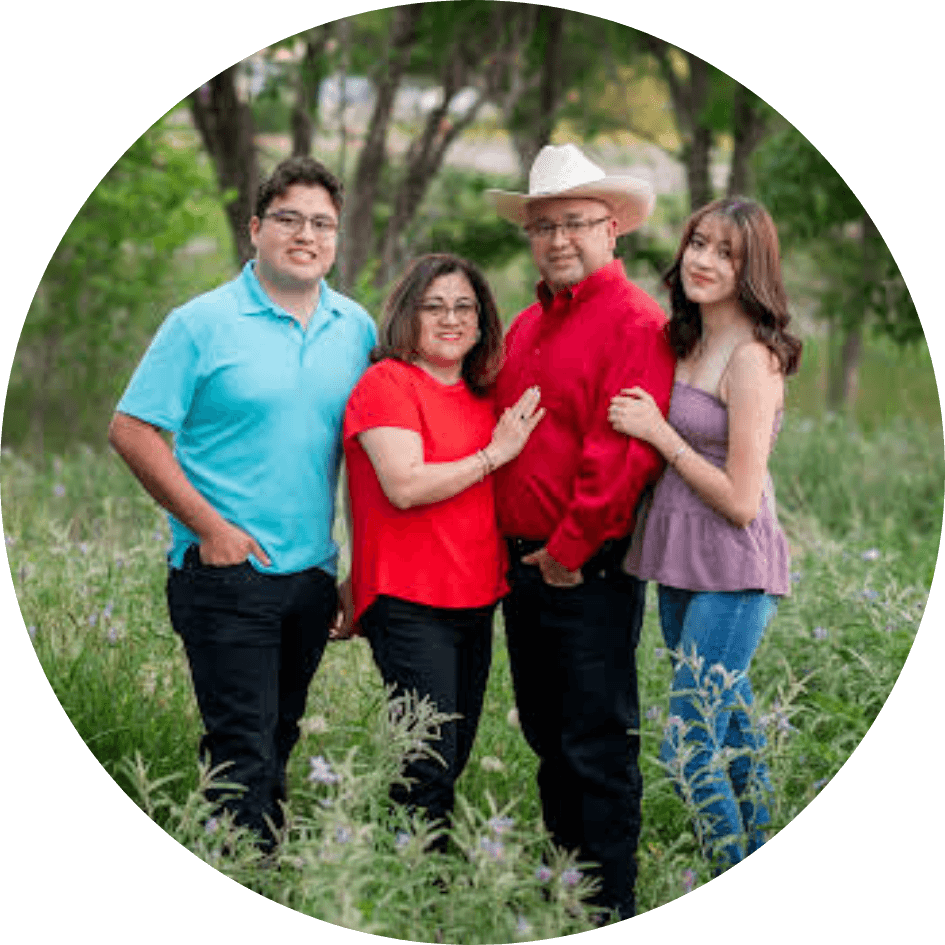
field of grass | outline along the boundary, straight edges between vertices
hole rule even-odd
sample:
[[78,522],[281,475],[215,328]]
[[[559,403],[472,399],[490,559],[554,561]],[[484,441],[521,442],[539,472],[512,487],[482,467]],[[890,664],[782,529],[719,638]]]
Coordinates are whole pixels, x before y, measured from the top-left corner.
[[[125,791],[174,837],[229,876],[279,903],[343,926],[416,941],[497,942],[551,937],[589,928],[581,903],[585,890],[573,863],[551,859],[551,878],[540,871],[544,843],[534,782],[534,760],[517,727],[500,619],[496,625],[494,666],[476,748],[459,786],[461,798],[450,856],[423,855],[421,831],[385,811],[386,786],[413,736],[390,725],[383,710],[384,693],[364,640],[331,644],[311,690],[303,737],[291,761],[291,827],[274,871],[226,824],[211,819],[199,796],[195,748],[201,730],[182,650],[167,621],[163,595],[165,520],[114,456],[86,449],[36,462],[5,449],[0,464],[4,531],[16,594],[35,650],[52,688],[87,746]],[[778,831],[799,813],[838,771],[879,713],[906,659],[924,609],[938,550],[945,478],[940,424],[882,414],[859,427],[843,417],[812,417],[803,409],[788,415],[773,462],[782,519],[793,547],[793,594],[784,600],[751,670],[776,794],[772,826]],[[710,880],[711,866],[701,858],[686,809],[655,760],[667,715],[669,662],[660,642],[652,591],[639,656],[643,720],[644,830],[639,849],[639,909],[651,910]],[[921,371],[905,359],[896,365],[908,389],[922,389]],[[802,402],[806,382],[802,376],[791,396]],[[234,852],[220,856],[224,839]]]

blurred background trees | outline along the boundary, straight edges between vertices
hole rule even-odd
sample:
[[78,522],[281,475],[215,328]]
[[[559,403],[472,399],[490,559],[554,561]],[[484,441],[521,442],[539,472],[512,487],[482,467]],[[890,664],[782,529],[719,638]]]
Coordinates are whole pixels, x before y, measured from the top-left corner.
[[859,367],[872,338],[890,346],[911,346],[922,337],[917,315],[894,260],[859,202],[817,150],[758,97],[704,60],[656,38],[599,18],[541,5],[461,0],[378,10],[314,27],[234,64],[188,96],[123,155],[90,197],[50,261],[29,312],[14,362],[3,430],[4,445],[62,449],[77,442],[102,443],[108,417],[148,339],[170,308],[230,277],[253,253],[247,230],[259,179],[288,154],[314,154],[344,179],[348,192],[334,283],[376,313],[386,288],[411,256],[430,250],[452,250],[485,267],[507,319],[531,299],[535,277],[521,233],[494,215],[481,196],[486,187],[526,188],[530,162],[545,143],[575,141],[611,173],[631,173],[651,180],[660,198],[647,226],[617,244],[632,277],[656,295],[687,213],[718,195],[742,193],[767,203],[781,231],[790,294],[811,354],[817,354],[824,407],[851,410],[857,404]]

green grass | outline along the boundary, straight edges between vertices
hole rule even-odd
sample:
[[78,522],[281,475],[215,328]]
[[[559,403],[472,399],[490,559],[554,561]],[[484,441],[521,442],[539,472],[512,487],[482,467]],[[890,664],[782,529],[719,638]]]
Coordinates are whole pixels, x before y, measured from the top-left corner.
[[[15,590],[38,657],[57,696],[89,748],[120,785],[170,833],[217,868],[262,894],[325,920],[399,938],[427,941],[495,942],[566,934],[588,927],[579,903],[585,890],[560,883],[561,861],[547,902],[535,874],[544,844],[534,783],[535,761],[509,712],[514,706],[501,624],[497,620],[494,663],[477,744],[459,785],[460,805],[453,855],[441,858],[421,855],[419,839],[398,848],[384,808],[387,778],[397,771],[396,739],[386,722],[383,689],[364,640],[330,644],[311,690],[302,739],[291,761],[292,826],[276,871],[264,869],[251,847],[223,826],[208,833],[194,752],[201,730],[180,645],[168,626],[163,596],[166,526],[162,516],[115,457],[86,449],[34,463],[6,449],[0,462],[4,525]],[[752,665],[759,714],[768,719],[768,757],[776,790],[774,828],[782,829],[840,768],[875,719],[902,668],[924,609],[938,548],[945,476],[940,429],[915,420],[875,421],[869,431],[842,417],[806,417],[790,413],[772,461],[783,523],[792,545],[794,583]],[[670,670],[659,631],[651,592],[639,655],[645,790],[638,893],[640,909],[654,908],[709,880],[711,866],[699,856],[688,811],[655,761],[667,713]],[[310,758],[322,755],[344,776],[334,788],[309,782]],[[508,812],[516,826],[498,838],[487,821],[497,812]],[[235,852],[227,859],[219,855],[226,836]],[[480,840],[503,843],[495,857]],[[434,880],[447,883],[454,895],[443,897]]]

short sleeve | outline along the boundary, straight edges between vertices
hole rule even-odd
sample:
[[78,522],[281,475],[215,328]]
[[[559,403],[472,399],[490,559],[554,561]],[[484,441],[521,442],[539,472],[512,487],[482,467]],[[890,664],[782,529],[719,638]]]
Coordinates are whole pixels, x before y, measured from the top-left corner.
[[367,430],[382,427],[389,427],[411,430],[421,433],[423,429],[420,406],[412,381],[405,366],[388,358],[374,365],[367,370],[353,390],[346,407],[343,437],[347,440]]
[[115,411],[129,415],[174,433],[179,431],[189,410],[199,378],[200,352],[179,313],[172,313],[161,326],[137,367]]

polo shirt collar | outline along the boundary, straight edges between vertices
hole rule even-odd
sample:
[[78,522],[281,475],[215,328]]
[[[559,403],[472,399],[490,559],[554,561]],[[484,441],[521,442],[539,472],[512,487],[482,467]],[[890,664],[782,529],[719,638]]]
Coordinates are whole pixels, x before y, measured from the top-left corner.
[[[271,312],[282,314],[287,314],[284,309],[272,300],[261,286],[255,271],[256,261],[251,259],[245,264],[237,281],[237,302],[240,315],[250,315]],[[329,287],[323,278],[320,283],[319,302],[309,324],[310,328],[326,318],[329,314],[339,318],[344,313],[340,301],[343,297]]]
[[585,301],[606,286],[617,282],[626,281],[626,274],[622,259],[616,259],[592,273],[579,283],[561,290],[557,294],[553,294],[544,279],[536,285],[536,294],[539,302],[544,310],[548,310],[557,300],[565,304]]

